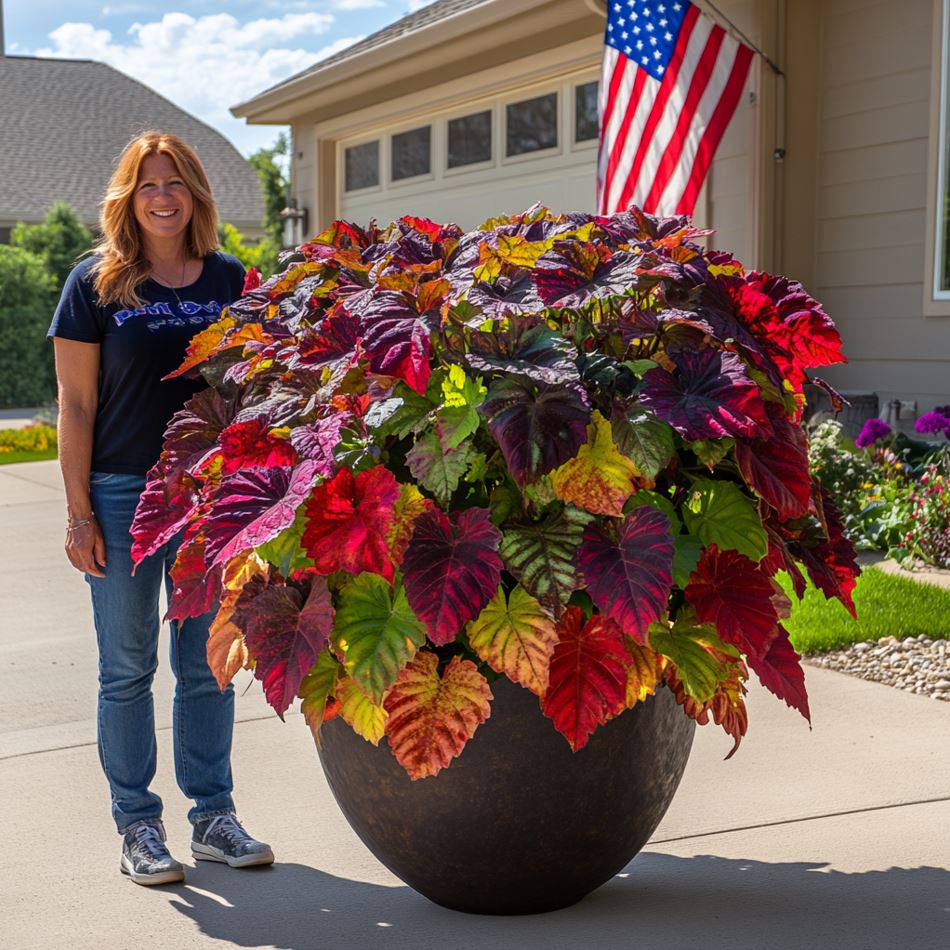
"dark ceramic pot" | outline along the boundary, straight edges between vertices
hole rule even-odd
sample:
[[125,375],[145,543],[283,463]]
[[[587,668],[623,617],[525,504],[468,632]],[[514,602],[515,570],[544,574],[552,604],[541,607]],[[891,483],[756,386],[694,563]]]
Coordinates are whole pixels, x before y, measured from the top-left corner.
[[385,739],[375,748],[338,719],[326,723],[321,730],[320,756],[330,787],[347,820],[372,853],[399,878],[432,901],[459,911],[488,914],[527,914],[552,911],[575,903],[619,872],[645,844],[667,810],[687,762],[695,726],[665,688],[594,732],[587,746],[576,754],[540,710],[536,696],[503,678],[492,684],[492,711],[458,759],[436,776],[412,782],[392,755]]

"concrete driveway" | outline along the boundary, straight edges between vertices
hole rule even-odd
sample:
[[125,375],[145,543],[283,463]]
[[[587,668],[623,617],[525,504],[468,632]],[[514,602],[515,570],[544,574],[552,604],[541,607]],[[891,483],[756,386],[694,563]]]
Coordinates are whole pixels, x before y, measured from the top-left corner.
[[[681,948],[946,949],[950,932],[950,705],[824,670],[807,670],[814,728],[758,687],[749,694],[750,732],[734,759],[722,761],[731,744],[715,726],[699,729],[686,775],[673,805],[648,847],[612,882],[572,909],[529,918],[472,917],[438,908],[408,889],[377,863],[347,826],[327,789],[306,725],[296,713],[281,723],[265,704],[255,680],[239,680],[234,759],[238,808],[252,832],[272,843],[280,861],[272,869],[236,871],[217,865],[188,865],[185,885],[151,890],[135,886],[118,873],[119,841],[112,827],[95,745],[96,656],[85,583],[62,556],[63,500],[56,462],[0,466],[0,945],[8,950],[243,947],[303,950],[408,950]],[[169,740],[171,676],[163,666],[155,691],[160,753],[157,789],[165,801],[170,847],[184,861],[188,854],[187,806],[174,785]]]

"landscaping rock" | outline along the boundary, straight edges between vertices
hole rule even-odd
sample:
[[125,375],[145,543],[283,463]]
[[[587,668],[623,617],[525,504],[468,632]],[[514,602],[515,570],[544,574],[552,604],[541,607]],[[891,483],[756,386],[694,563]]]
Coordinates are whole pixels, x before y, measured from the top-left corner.
[[923,635],[899,640],[891,635],[874,641],[856,643],[844,649],[805,656],[804,661],[809,664],[835,670],[945,702],[950,702],[950,651],[947,640],[935,640]]

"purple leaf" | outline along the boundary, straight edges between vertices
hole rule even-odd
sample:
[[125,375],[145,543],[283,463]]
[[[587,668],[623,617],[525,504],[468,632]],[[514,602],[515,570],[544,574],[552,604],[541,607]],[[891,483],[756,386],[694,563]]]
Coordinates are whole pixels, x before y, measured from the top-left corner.
[[644,388],[640,395],[640,402],[659,418],[676,428],[687,441],[715,440],[732,436],[753,436],[764,439],[772,432],[759,388],[751,378],[738,355],[713,349],[685,350],[672,356],[678,370],[675,375],[659,367],[648,371],[644,376]]
[[674,544],[667,517],[658,509],[644,506],[634,509],[616,530],[613,525],[601,526],[595,523],[586,527],[579,553],[579,563],[591,598],[600,611],[616,622],[622,631],[645,644],[648,625],[666,616],[668,600],[672,584]]
[[426,624],[430,640],[438,646],[451,642],[466,623],[478,616],[497,590],[503,564],[497,550],[502,536],[489,519],[489,511],[479,508],[471,508],[459,513],[453,512],[452,521],[440,510],[424,513],[417,518],[402,564],[408,601],[416,615]]
[[487,420],[489,430],[501,449],[513,478],[522,488],[575,456],[578,450],[587,440],[587,427],[590,421],[590,409],[586,393],[580,386],[536,384],[515,378],[507,378],[493,383],[484,402],[478,408]]
[[628,251],[617,251],[611,254],[604,245],[571,240],[555,242],[552,248],[539,258],[532,276],[541,299],[548,307],[577,308],[593,300],[622,296],[638,286],[638,269],[643,259],[641,255]]
[[375,373],[398,377],[418,393],[424,394],[431,371],[429,360],[431,345],[429,319],[427,315],[421,315],[412,307],[404,294],[391,291],[378,292],[360,318],[360,329],[363,345],[369,357],[370,370]]
[[207,525],[207,539],[206,556],[210,558],[209,566],[225,562],[241,551],[258,546],[272,539],[293,523],[297,509],[309,493],[318,472],[318,464],[309,459],[293,469],[287,467],[242,471],[223,481],[215,497]]

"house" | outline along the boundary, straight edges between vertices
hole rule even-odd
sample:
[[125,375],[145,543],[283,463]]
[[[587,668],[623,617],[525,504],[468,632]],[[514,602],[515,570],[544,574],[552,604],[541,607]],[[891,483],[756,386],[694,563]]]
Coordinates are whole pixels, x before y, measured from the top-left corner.
[[225,137],[141,83],[100,62],[3,55],[0,41],[0,244],[8,241],[12,226],[19,221],[34,223],[42,221],[48,208],[58,199],[70,203],[86,226],[96,228],[100,202],[114,163],[126,143],[138,132],[153,128],[178,134],[196,149],[210,177],[221,220],[232,224],[251,238],[263,237],[263,207],[257,173]]
[[[914,414],[950,402],[950,262],[947,86],[950,69],[950,0],[793,0],[716,0],[716,9],[780,64],[786,75],[778,76],[758,57],[735,116],[717,153],[696,213],[697,222],[717,229],[716,245],[735,251],[748,267],[786,273],[802,281],[838,322],[851,363],[827,370],[826,379],[845,392],[877,395],[881,410],[909,426]],[[299,208],[309,210],[313,231],[337,217],[385,221],[409,212],[473,227],[492,214],[519,209],[539,200],[556,210],[593,209],[595,188],[596,94],[604,26],[603,0],[438,0],[231,110],[253,123],[289,123],[293,131],[292,193]]]

